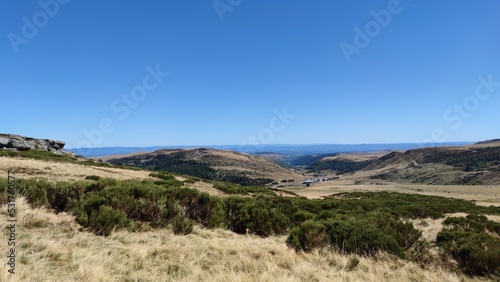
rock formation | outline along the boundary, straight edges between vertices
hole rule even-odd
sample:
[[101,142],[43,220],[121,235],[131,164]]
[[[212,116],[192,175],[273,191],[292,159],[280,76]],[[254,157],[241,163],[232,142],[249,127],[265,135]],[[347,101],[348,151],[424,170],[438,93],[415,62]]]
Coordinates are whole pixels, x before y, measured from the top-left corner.
[[65,145],[65,142],[46,139],[39,139],[17,135],[9,134],[0,134],[0,150],[22,151],[33,150],[38,150],[51,152],[57,154],[63,154],[65,153],[63,149]]

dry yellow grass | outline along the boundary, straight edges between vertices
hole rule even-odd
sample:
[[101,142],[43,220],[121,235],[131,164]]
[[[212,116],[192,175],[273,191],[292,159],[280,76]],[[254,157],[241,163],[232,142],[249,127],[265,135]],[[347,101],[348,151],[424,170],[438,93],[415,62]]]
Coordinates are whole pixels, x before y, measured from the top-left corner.
[[[489,205],[500,206],[500,185],[435,185],[413,184],[405,184],[365,179],[349,175],[347,176],[341,176],[340,180],[327,181],[313,184],[311,187],[299,186],[293,186],[285,188],[302,196],[313,199],[346,192],[371,192],[386,191],[402,193],[417,194],[461,199],[475,201],[477,205],[491,206]],[[356,181],[361,181],[356,185]]]
[[90,175],[96,175],[105,178],[113,178],[121,180],[136,179],[144,179],[149,178],[149,171],[132,170],[113,168],[97,167],[73,163],[63,163],[23,158],[0,157],[0,171],[14,170],[18,178],[35,178],[53,181],[68,181],[81,180]]
[[[108,237],[99,237],[87,232],[81,232],[71,216],[64,214],[57,215],[42,209],[33,209],[22,199],[17,199],[18,212],[17,241],[18,245],[16,274],[12,276],[7,272],[8,266],[4,263],[0,264],[0,281],[210,281],[385,281],[396,281],[400,282],[413,281],[475,281],[466,277],[455,274],[436,266],[424,269],[413,263],[395,259],[383,254],[375,258],[359,258],[359,264],[350,271],[349,267],[352,256],[345,256],[325,250],[319,250],[310,254],[297,253],[284,245],[285,237],[262,238],[253,236],[238,235],[225,230],[204,230],[196,227],[194,233],[187,236],[177,236],[167,229],[141,233],[117,232]],[[5,231],[6,221],[6,207],[2,205],[0,215],[0,227]],[[2,244],[2,257],[6,257],[6,244]]]

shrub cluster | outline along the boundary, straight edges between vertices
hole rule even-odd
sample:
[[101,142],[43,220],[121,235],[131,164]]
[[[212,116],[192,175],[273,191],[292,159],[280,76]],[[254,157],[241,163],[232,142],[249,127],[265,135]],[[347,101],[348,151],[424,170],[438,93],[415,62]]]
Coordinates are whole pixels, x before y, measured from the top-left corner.
[[[446,219],[443,223],[447,228],[438,233],[436,241],[439,246],[443,248],[445,254],[456,260],[460,268],[466,273],[470,275],[479,275],[484,276],[491,275],[495,275],[500,279],[500,239],[498,235],[500,235],[500,223],[489,221],[485,216],[472,214],[465,217],[454,217]],[[497,234],[494,236],[490,234]]]
[[[119,181],[112,179],[90,177],[94,180],[53,183],[28,179],[20,179],[18,183],[18,190],[21,195],[25,196],[32,205],[39,207],[46,206],[57,212],[71,212],[76,215],[77,221],[83,226],[88,228],[98,235],[107,235],[114,229],[124,229],[133,230],[144,222],[150,226],[159,228],[171,225],[176,233],[185,234],[191,231],[194,222],[208,228],[226,227],[240,234],[250,233],[265,236],[276,234],[283,234],[289,230],[291,222],[287,214],[294,214],[292,201],[270,196],[275,194],[263,187],[245,187],[228,183],[219,183],[219,188],[239,194],[265,194],[267,197],[237,197],[219,198],[194,189],[180,188],[183,183],[168,174],[153,175],[161,181]],[[0,185],[0,190],[5,191],[5,185]]]
[[254,198],[228,197],[226,200],[226,212],[227,228],[239,234],[251,233],[266,237],[266,236],[282,234],[287,232],[291,226],[291,219],[286,215],[294,212],[293,204],[285,199],[281,198],[274,198],[260,197]]
[[390,214],[376,212],[366,214],[366,216],[359,218],[352,217],[348,218],[338,217],[325,220],[308,220],[293,229],[287,240],[287,245],[297,250],[310,251],[316,248],[330,246],[339,251],[346,254],[373,255],[381,250],[401,257],[406,257],[405,251],[409,249],[418,241],[421,236],[421,232],[415,229],[411,223],[394,219]]
[[[169,182],[160,184],[150,181],[117,181],[113,179],[104,179],[70,182],[51,183],[29,179],[19,179],[18,184],[18,194],[25,196],[32,205],[39,207],[45,206],[57,212],[70,212],[75,214],[79,223],[95,233],[101,235],[108,235],[114,228],[134,230],[136,223],[147,223],[154,227],[162,227],[172,224],[179,226],[179,222],[183,224],[179,217],[188,218],[199,224],[210,228],[225,226],[225,209],[224,202],[219,198],[191,189],[178,187],[183,183],[174,179],[162,180]],[[5,187],[0,184],[0,190],[4,191]]]

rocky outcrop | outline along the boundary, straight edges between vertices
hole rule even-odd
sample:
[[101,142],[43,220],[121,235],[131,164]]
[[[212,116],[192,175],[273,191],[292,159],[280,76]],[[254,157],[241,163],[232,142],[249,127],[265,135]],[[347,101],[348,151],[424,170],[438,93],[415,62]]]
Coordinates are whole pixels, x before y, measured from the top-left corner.
[[61,154],[65,153],[63,149],[65,145],[65,142],[46,139],[39,139],[17,135],[9,134],[0,134],[0,150],[22,151],[33,150],[38,150],[51,152],[57,154]]

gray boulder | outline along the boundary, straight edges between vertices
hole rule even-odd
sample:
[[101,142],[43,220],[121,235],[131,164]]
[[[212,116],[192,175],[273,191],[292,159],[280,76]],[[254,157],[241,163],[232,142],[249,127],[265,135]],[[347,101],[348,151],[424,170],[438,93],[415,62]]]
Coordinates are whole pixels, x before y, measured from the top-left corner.
[[17,151],[36,150],[52,152],[58,154],[63,154],[65,153],[63,149],[66,143],[62,141],[51,140],[47,139],[39,139],[17,135],[9,134],[0,134],[0,149],[12,151]]
[[0,136],[0,148],[7,148],[10,141],[10,138],[6,136]]

